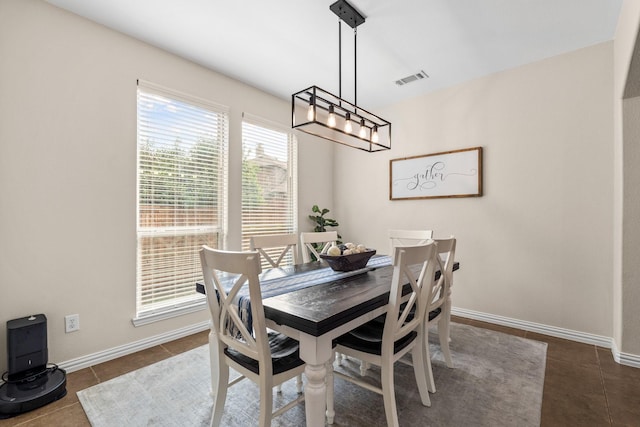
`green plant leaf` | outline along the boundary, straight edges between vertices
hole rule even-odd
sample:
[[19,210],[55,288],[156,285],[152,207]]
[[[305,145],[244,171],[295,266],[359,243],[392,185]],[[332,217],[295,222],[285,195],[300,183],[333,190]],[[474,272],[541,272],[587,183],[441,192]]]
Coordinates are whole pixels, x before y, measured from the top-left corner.
[[314,230],[316,232],[323,232],[327,231],[325,227],[335,227],[339,225],[337,221],[333,219],[329,218],[324,218],[324,215],[331,211],[325,208],[321,210],[317,205],[313,205],[312,211],[321,215],[308,215],[308,218],[316,224]]

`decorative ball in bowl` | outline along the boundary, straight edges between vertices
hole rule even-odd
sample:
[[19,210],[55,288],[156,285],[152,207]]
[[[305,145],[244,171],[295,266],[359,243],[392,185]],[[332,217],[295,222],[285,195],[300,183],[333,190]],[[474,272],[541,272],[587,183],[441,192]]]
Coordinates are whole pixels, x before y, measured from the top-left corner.
[[376,254],[376,249],[365,249],[367,250],[357,253],[345,254],[338,255],[320,254],[320,257],[335,271],[342,271],[344,272],[357,270],[365,267],[372,256]]

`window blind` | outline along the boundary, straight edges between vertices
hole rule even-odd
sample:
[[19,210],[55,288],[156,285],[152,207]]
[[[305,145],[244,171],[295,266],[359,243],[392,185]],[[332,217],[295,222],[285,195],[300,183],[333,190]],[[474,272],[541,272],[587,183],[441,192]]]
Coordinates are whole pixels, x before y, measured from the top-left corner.
[[140,318],[157,315],[203,302],[203,296],[195,292],[195,284],[202,276],[198,250],[204,244],[217,248],[225,229],[228,123],[228,111],[222,106],[146,82],[139,82],[137,93],[138,174],[137,179],[137,266],[136,318]]
[[[243,151],[242,168],[242,250],[249,250],[249,241],[251,236],[297,232],[297,146],[295,135],[288,129],[248,114],[244,114],[242,125],[242,147]],[[266,251],[272,256],[280,253],[279,247]],[[282,265],[293,264],[290,252]],[[263,268],[269,267],[268,263],[263,261]]]

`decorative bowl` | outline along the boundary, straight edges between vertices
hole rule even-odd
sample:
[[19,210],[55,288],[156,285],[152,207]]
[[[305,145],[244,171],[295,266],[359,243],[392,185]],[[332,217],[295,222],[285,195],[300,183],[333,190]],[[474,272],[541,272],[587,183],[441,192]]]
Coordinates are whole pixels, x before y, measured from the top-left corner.
[[331,268],[335,271],[351,271],[360,269],[365,267],[372,256],[376,254],[376,249],[368,249],[367,251],[359,253],[347,255],[332,256],[325,254],[320,254],[321,258],[328,263]]

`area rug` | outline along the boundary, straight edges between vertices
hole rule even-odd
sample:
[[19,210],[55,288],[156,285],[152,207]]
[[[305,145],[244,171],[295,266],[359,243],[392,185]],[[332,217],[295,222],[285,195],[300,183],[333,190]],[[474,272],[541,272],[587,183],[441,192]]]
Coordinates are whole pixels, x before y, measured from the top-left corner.
[[[411,366],[401,363],[396,364],[395,375],[397,407],[401,426],[539,426],[540,420],[547,344],[462,324],[452,323],[450,347],[455,368],[447,368],[438,347],[436,335],[429,337],[437,391],[431,395],[432,407],[422,407]],[[93,427],[131,426],[208,426],[212,410],[208,346],[203,346],[78,392],[79,399]],[[386,425],[382,396],[337,378],[335,382],[335,426],[382,426]],[[245,427],[256,425],[259,408],[259,388],[249,380],[244,380],[229,389],[221,426]],[[305,426],[304,403],[274,419],[272,426]],[[274,394],[274,409],[296,396],[295,379],[283,385],[281,395]],[[359,362],[346,359],[337,369],[358,374]],[[367,371],[368,382],[379,384],[379,369],[373,367]]]

